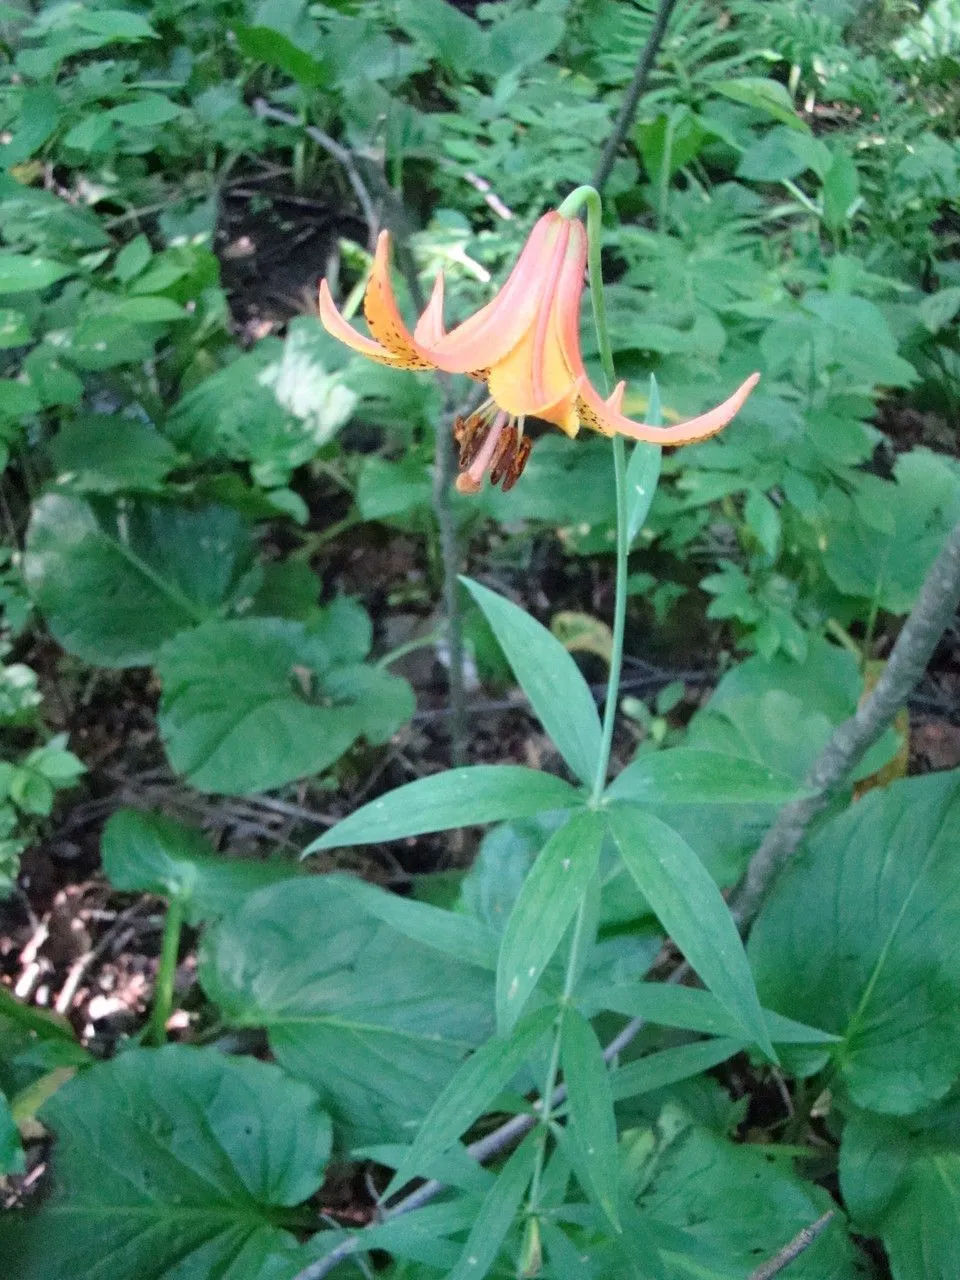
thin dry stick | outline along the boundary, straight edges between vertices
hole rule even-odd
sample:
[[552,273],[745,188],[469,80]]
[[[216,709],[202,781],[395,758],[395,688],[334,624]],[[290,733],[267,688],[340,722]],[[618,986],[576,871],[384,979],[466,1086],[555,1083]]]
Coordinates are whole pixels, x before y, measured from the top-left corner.
[[869,749],[882,736],[921,679],[941,637],[954,618],[960,599],[960,526],[958,522],[927,574],[915,605],[894,646],[880,680],[850,719],[839,725],[814,765],[807,780],[809,795],[784,807],[750,862],[745,879],[735,897],[732,908],[742,931],[749,927],[781,869],[797,849],[810,822],[826,808],[832,796]]
[[826,1228],[835,1216],[837,1210],[829,1210],[808,1227],[802,1229],[795,1238],[786,1245],[772,1258],[751,1273],[747,1280],[771,1280],[808,1249]]
[[618,151],[632,123],[640,99],[646,88],[647,82],[677,0],[661,0],[648,37],[637,62],[633,77],[624,96],[621,106],[591,181],[596,190],[601,193],[613,169]]
[[259,97],[252,103],[256,116],[301,129],[341,165],[356,196],[367,224],[370,248],[374,245],[379,231],[380,219],[368,189],[358,170],[351,152],[317,127],[305,123],[292,114],[271,105]]

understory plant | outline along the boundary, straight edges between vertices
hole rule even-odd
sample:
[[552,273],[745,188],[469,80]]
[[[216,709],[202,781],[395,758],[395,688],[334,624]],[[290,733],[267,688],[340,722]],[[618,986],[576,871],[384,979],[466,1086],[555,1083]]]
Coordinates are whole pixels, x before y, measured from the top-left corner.
[[[918,758],[903,704],[952,621],[960,591],[960,473],[940,425],[960,404],[955,216],[960,202],[951,8],[771,0],[517,0],[472,6],[437,0],[164,0],[1,7],[0,423],[8,542],[0,594],[13,644],[0,673],[0,886],[32,909],[16,860],[83,769],[84,740],[47,735],[36,677],[87,708],[145,702],[156,706],[156,773],[203,813],[248,798],[291,818],[287,852],[247,858],[220,835],[125,799],[103,827],[99,864],[111,897],[150,901],[157,937],[139,1029],[107,1045],[46,992],[29,1003],[0,987],[0,1272],[14,1280],[90,1275],[105,1280],[321,1280],[325,1276],[681,1280],[943,1280],[956,1274],[960,1173],[960,769],[905,777]],[[464,679],[517,684],[529,713],[522,744],[486,743],[488,764],[464,764]],[[451,768],[408,756],[431,714],[392,665],[420,648],[436,655],[452,692]],[[273,236],[285,242],[311,297],[286,325],[269,317],[267,283],[241,266]],[[413,558],[382,587],[345,572],[353,541]],[[655,618],[671,670],[649,667],[626,638]],[[557,579],[588,584],[572,610],[551,595]],[[403,607],[425,625],[397,640],[389,624]],[[463,867],[463,830],[478,829],[476,856]],[[41,622],[21,635],[26,590]],[[579,327],[586,269],[593,326]]]

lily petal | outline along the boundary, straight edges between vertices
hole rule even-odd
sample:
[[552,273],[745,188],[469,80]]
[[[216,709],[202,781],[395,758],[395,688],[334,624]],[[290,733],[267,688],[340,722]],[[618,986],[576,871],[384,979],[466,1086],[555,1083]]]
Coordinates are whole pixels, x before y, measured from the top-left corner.
[[429,347],[428,353],[438,368],[450,373],[474,373],[488,369],[507,356],[534,324],[540,308],[545,264],[550,259],[550,251],[569,221],[554,212],[545,215],[536,223],[508,279],[492,301]]
[[733,395],[709,412],[667,428],[635,422],[621,414],[610,402],[604,401],[587,381],[582,385],[577,404],[579,414],[585,424],[607,436],[620,434],[639,441],[671,446],[695,443],[716,434],[736,415],[759,380],[759,374],[755,373],[745,380]]
[[379,343],[357,332],[344,318],[336,308],[329,290],[326,280],[322,280],[320,285],[318,311],[321,322],[329,334],[360,354],[376,362],[401,369],[421,366],[411,366],[407,360],[386,348]]
[[441,270],[436,277],[428,305],[419,319],[414,330],[414,342],[421,347],[429,347],[438,342],[444,337],[446,332],[443,320],[444,294],[444,277]]
[[379,234],[372,272],[363,300],[364,314],[369,328],[375,339],[392,354],[405,362],[397,367],[412,369],[428,369],[434,367],[430,359],[420,349],[401,316],[392,287],[389,264],[390,236],[385,229]]

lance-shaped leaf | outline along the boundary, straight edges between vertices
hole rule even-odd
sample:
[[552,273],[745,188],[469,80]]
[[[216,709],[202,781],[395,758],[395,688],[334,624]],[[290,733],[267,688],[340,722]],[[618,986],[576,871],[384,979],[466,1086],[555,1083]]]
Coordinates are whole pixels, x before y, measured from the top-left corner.
[[773,1061],[776,1057],[739,934],[720,891],[698,857],[680,835],[649,812],[627,804],[612,804],[606,811],[611,833],[629,871],[674,942],[716,998]]
[[547,841],[530,871],[515,903],[502,940],[497,976],[497,1022],[501,1033],[508,1031],[523,1011],[526,1002],[561,942],[583,899],[589,884],[597,869],[604,830],[603,818],[597,812],[585,811],[576,814]]
[[657,804],[783,804],[799,793],[797,782],[790,776],[751,760],[717,752],[680,747],[660,752],[642,755],[624,769],[607,789],[608,799]]
[[583,798],[571,785],[552,775],[513,765],[482,765],[448,771],[407,784],[368,803],[306,847],[304,855],[331,848],[374,843],[453,828],[536,816],[541,812],[579,807]]
[[596,770],[601,744],[601,725],[595,702],[586,681],[567,650],[549,631],[518,606],[468,578],[461,578],[485,615],[512,668],[517,679],[547,733],[573,772],[585,783],[590,783]]

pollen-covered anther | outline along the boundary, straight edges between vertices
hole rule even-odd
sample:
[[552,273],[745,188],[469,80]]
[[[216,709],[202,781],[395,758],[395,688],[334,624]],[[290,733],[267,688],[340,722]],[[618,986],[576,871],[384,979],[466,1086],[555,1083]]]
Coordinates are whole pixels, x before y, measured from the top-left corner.
[[492,486],[501,483],[505,492],[512,488],[522,473],[531,452],[532,441],[522,434],[523,424],[505,413],[485,406],[469,419],[458,418],[454,425],[454,438],[460,446],[460,473],[456,483],[458,491],[465,494],[474,494],[480,491],[484,474],[488,474]]

